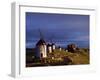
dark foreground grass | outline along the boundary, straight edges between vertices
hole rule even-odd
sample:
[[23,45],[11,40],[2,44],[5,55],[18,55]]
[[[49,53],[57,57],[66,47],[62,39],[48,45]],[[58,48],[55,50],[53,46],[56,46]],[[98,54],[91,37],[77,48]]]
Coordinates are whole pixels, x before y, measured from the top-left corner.
[[[26,67],[30,67],[45,66],[53,66],[68,65],[78,65],[85,64],[89,64],[90,60],[89,62],[89,50],[87,49],[80,49],[74,53],[68,52],[64,51],[66,50],[61,50],[61,51],[58,49],[57,48],[54,52],[50,53],[47,54],[48,57],[47,58],[39,59],[34,58],[34,55],[30,56],[32,55],[27,56],[29,55],[25,56],[28,57],[26,59],[27,63],[26,61]],[[28,62],[28,59],[30,59],[30,62]]]

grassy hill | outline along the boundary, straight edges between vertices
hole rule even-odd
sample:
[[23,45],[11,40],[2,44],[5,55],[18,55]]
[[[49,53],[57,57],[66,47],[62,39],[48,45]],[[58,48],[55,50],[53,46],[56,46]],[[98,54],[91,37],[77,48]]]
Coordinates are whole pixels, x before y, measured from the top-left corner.
[[30,50],[27,52],[26,59],[27,64],[26,65],[27,67],[40,66],[49,66],[64,65],[74,65],[85,64],[89,64],[89,49],[85,48],[82,48],[78,50],[74,53],[64,51],[66,50],[62,50],[60,51],[59,49],[55,49],[52,53],[47,53],[47,56],[49,57],[45,58],[41,59],[41,60],[34,58],[34,50],[30,51]]
[[52,53],[48,54],[48,57],[52,56],[51,57],[51,58],[54,57],[54,59],[60,58],[63,59],[65,57],[72,61],[71,65],[72,64],[89,64],[89,51],[85,49],[86,50],[82,49],[79,49],[81,50],[74,52],[76,53],[67,52],[63,50],[61,51],[57,49]]

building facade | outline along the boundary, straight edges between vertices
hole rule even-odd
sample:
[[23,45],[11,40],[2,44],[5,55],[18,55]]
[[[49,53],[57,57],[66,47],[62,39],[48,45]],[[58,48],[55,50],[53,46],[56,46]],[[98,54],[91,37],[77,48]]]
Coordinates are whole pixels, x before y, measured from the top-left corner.
[[47,49],[46,42],[42,39],[41,39],[37,42],[36,47],[36,57],[39,58],[46,58],[47,56]]

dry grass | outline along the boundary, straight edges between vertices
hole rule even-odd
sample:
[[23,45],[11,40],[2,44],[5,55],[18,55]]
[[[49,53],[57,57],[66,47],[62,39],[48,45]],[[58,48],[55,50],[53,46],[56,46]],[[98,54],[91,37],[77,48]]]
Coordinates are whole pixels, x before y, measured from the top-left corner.
[[80,49],[74,53],[68,52],[64,51],[66,50],[61,50],[61,51],[58,49],[57,48],[54,52],[50,53],[47,54],[48,57],[42,60],[44,61],[39,60],[41,59],[34,59],[36,58],[32,59],[32,55],[30,56],[31,55],[28,56],[27,54],[27,60],[31,61],[31,63],[27,63],[26,65],[27,67],[40,66],[49,66],[64,65],[74,65],[85,64],[89,64],[90,60],[89,62],[89,50],[87,49]]
[[[73,64],[89,64],[89,52],[82,49],[81,49],[75,53],[67,52],[63,50],[62,51],[56,50],[51,54],[55,57],[59,57],[57,58],[66,56],[70,59],[71,59]],[[49,53],[49,55],[50,55],[50,54]]]

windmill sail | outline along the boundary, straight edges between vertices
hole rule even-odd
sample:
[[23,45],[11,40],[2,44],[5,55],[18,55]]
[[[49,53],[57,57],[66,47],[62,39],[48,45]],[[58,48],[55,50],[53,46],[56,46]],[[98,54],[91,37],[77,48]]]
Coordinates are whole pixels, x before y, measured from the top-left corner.
[[43,36],[41,29],[37,30],[39,31],[40,39],[44,39]]

